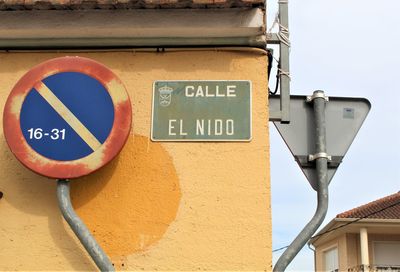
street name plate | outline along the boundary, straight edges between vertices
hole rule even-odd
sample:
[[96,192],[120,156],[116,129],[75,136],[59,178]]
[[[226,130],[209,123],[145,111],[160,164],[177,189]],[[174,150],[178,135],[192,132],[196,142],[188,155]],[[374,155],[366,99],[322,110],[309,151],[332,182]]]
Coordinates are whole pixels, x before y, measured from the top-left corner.
[[250,141],[252,136],[251,100],[251,81],[156,81],[153,86],[152,128],[151,133],[151,139],[154,141]]

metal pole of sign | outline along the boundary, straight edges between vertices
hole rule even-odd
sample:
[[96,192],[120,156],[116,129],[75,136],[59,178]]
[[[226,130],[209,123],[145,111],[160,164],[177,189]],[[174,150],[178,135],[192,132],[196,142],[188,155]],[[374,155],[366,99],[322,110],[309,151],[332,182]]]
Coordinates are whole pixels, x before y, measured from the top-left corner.
[[72,206],[70,198],[70,185],[69,180],[59,179],[57,185],[57,194],[59,206],[64,218],[68,223],[87,251],[90,255],[97,266],[101,271],[115,271],[115,270],[109,258],[108,257],[91,234],[84,223],[78,216],[75,212]]
[[290,123],[290,69],[289,64],[290,44],[290,40],[288,12],[288,0],[278,0],[279,8],[278,19],[279,29],[279,33],[267,33],[267,44],[272,44],[279,45],[279,60],[278,71],[280,91],[280,104],[279,111],[270,111],[270,115],[269,117],[270,121],[279,121],[283,123]]
[[281,118],[281,122],[290,122],[290,75],[289,60],[290,46],[289,33],[288,10],[288,0],[278,0],[279,6],[279,27],[280,29],[278,34],[280,42],[279,46],[280,48],[280,70],[278,71],[280,75],[280,82],[281,104],[281,111],[282,113]]
[[273,271],[284,271],[293,259],[303,247],[316,231],[323,221],[326,215],[328,207],[328,177],[327,179],[328,161],[331,157],[326,154],[326,134],[325,111],[325,103],[327,99],[325,96],[323,91],[315,91],[312,96],[307,98],[307,102],[313,102],[315,122],[315,129],[316,141],[315,146],[316,153],[313,155],[309,155],[309,160],[311,161],[315,160],[318,180],[318,184],[317,193],[318,203],[316,211],[313,217],[290,245],[280,257],[274,267]]

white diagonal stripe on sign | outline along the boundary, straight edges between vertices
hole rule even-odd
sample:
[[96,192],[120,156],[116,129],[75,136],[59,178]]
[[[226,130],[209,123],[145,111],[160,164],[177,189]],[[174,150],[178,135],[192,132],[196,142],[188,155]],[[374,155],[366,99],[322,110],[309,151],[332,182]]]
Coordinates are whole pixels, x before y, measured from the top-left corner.
[[97,139],[79,120],[55,95],[43,82],[38,83],[40,84],[35,85],[35,88],[39,93],[50,105],[73,129],[89,146],[93,151],[100,147],[101,143]]

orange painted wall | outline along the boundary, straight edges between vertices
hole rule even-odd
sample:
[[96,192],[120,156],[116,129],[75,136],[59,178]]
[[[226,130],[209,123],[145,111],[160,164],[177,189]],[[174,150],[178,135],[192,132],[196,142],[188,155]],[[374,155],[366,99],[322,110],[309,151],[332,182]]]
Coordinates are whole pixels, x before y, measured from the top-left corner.
[[[21,76],[38,63],[54,57],[73,55],[89,57],[104,64],[117,74],[125,85],[131,98],[133,110],[133,125],[131,134],[126,145],[119,156],[108,165],[93,175],[72,181],[71,199],[77,211],[119,270],[271,270],[271,229],[267,79],[267,58],[260,50],[204,50],[198,51],[178,50],[169,52],[98,52],[84,53],[70,52],[48,53],[0,53],[0,104],[2,108],[11,89]],[[5,195],[0,201],[0,270],[94,270],[95,266],[61,216],[57,206],[55,181],[41,177],[24,168],[10,152],[1,131],[0,138],[0,189]],[[150,141],[152,85],[155,80],[251,80],[253,87],[253,138],[251,142],[202,143],[159,143]]]

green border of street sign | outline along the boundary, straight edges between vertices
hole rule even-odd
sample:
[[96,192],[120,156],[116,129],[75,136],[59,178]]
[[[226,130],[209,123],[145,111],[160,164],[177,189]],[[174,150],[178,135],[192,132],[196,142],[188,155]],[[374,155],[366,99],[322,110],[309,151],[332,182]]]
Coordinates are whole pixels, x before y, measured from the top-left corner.
[[[249,80],[157,80],[153,82],[152,99],[152,103],[151,126],[151,140],[157,142],[248,142],[252,141],[252,135],[253,137],[252,131],[253,127],[252,122],[252,103],[253,105],[252,96],[253,89],[252,86],[252,82]],[[249,105],[250,109],[249,110],[250,134],[249,138],[245,139],[234,139],[230,138],[216,139],[195,139],[191,138],[187,139],[154,139],[153,135],[154,129],[154,106],[155,100],[156,84],[160,82],[177,82],[175,83],[184,82],[249,82],[249,97],[250,101]]]

